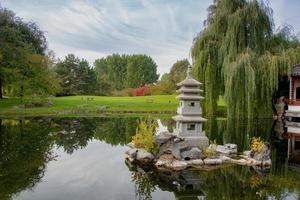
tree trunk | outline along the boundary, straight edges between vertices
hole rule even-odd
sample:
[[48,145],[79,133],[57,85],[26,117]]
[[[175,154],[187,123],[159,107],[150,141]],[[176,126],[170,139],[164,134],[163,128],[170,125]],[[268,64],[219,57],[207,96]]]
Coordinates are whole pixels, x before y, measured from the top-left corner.
[[0,81],[0,99],[3,99],[3,91],[2,93],[3,82],[1,78]]

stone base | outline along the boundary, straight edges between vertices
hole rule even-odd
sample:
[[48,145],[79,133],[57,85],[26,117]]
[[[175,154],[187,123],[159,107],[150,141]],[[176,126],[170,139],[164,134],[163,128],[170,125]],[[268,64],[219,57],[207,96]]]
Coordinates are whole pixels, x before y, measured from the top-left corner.
[[188,146],[193,147],[208,147],[209,145],[209,139],[205,136],[186,136],[185,135],[184,140],[188,145]]

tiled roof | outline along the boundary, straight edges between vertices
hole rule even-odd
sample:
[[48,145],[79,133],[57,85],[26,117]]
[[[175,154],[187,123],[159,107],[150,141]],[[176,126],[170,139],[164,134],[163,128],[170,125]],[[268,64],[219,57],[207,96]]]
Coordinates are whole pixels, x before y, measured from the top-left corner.
[[300,64],[298,64],[294,66],[292,72],[292,76],[300,76]]

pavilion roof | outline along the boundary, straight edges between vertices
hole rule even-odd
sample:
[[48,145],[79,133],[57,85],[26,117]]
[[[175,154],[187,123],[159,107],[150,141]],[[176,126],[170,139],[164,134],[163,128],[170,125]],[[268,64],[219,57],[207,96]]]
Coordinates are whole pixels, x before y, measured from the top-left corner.
[[292,76],[300,76],[300,64],[298,64],[294,66],[292,72]]
[[199,86],[203,84],[198,81],[192,78],[188,78],[190,77],[187,78],[176,85],[180,87],[183,86]]

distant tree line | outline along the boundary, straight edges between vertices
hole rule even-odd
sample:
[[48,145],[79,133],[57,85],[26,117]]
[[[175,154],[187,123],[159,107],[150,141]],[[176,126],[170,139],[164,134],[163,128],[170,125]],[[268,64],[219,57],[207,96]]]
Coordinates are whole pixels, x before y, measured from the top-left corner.
[[33,96],[42,97],[52,95],[64,96],[65,95],[110,95],[112,91],[140,87],[146,84],[151,84],[156,83],[159,77],[157,73],[157,65],[151,57],[146,55],[122,55],[116,54],[110,55],[104,58],[98,58],[91,67],[87,60],[79,58],[72,54],[67,55],[63,60],[56,60],[53,52],[48,49],[46,37],[36,24],[32,22],[25,22],[11,11],[0,7],[0,98],[2,99],[3,95],[23,97],[24,96]]
[[154,61],[150,56],[138,54],[139,55],[125,55],[113,54],[105,58],[97,59],[94,63],[94,68],[98,79],[101,85],[102,93],[107,93],[108,90],[121,90],[125,88],[134,88],[142,86],[146,84],[151,84],[157,82],[159,76],[157,73],[157,65]]

